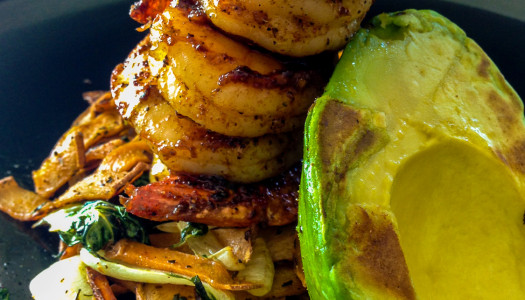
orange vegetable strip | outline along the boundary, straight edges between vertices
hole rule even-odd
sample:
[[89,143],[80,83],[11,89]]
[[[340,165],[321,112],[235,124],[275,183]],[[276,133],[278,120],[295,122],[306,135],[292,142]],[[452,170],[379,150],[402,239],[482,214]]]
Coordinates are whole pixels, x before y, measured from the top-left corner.
[[47,199],[33,192],[20,187],[12,176],[10,176],[0,180],[0,210],[6,213],[13,218],[22,221],[29,221],[38,219],[33,214],[37,208],[49,202]]
[[93,295],[96,300],[117,300],[112,290],[106,277],[87,266],[86,270],[88,282],[91,287],[93,291]]
[[94,161],[101,160],[102,160],[112,151],[123,144],[125,144],[123,140],[119,138],[117,138],[108,141],[95,147],[89,149],[86,153],[85,158],[87,163]]
[[72,203],[91,200],[109,200],[120,192],[126,183],[131,182],[140,176],[144,171],[148,169],[152,158],[151,157],[150,149],[145,142],[137,139],[123,145],[115,149],[106,156],[95,172],[72,186],[63,194],[54,201],[46,204],[38,213],[45,214],[51,210],[62,207]]
[[[74,126],[63,135],[53,149],[50,156],[46,158],[39,169],[33,172],[33,180],[35,184],[35,191],[39,194],[46,198],[50,198],[63,185],[83,166],[83,160],[81,159],[85,153],[85,149],[90,147],[104,138],[116,135],[125,129],[122,118],[116,110],[102,112],[92,120],[84,124]],[[82,134],[82,138],[80,140],[78,134]]]
[[105,100],[102,98],[111,99],[111,94],[109,91],[99,90],[92,90],[94,91],[89,91],[82,93],[82,98],[90,105],[96,104],[96,103],[102,101],[100,100]]
[[83,180],[75,184],[56,200],[47,203],[37,212],[39,216],[44,215],[55,209],[61,208],[73,203],[92,200],[108,200],[120,193],[121,188],[128,182],[132,181],[140,177],[143,172],[149,168],[148,164],[140,162],[131,171],[115,172],[111,172],[107,171],[97,172],[87,177]]
[[216,288],[226,290],[243,290],[252,289],[260,287],[259,285],[247,282],[242,282],[234,280],[222,264],[209,259],[169,249],[161,248],[157,248],[133,241],[125,240],[121,240],[107,249],[104,256],[107,260],[117,261],[129,265],[174,273],[191,277],[198,276],[202,281],[207,283]]
[[84,146],[82,134],[77,128],[72,128],[65,133],[53,149],[50,156],[46,158],[39,169],[33,172],[33,179],[35,186],[35,192],[45,198],[49,198],[76,173],[76,171],[82,167],[84,151]]
[[85,124],[80,125],[74,127],[79,129],[84,135],[84,142],[87,149],[93,145],[104,138],[116,135],[120,132],[125,128],[123,121],[119,113],[115,110],[108,110],[110,111],[105,111],[100,114],[91,121]]
[[91,105],[76,118],[72,124],[72,126],[76,126],[81,125],[87,123],[91,121],[99,114],[105,111],[111,110],[116,108],[110,92],[92,91],[83,94],[83,98]]
[[151,163],[152,159],[152,155],[151,150],[147,143],[143,140],[135,139],[115,149],[109,153],[99,166],[98,170],[107,170],[115,172],[129,170],[133,167],[139,162]]
[[59,246],[59,253],[62,253],[61,257],[60,255],[60,260],[61,260],[74,256],[79,255],[80,251],[81,247],[82,249],[82,244],[76,244],[72,246],[68,246],[62,241],[60,241]]

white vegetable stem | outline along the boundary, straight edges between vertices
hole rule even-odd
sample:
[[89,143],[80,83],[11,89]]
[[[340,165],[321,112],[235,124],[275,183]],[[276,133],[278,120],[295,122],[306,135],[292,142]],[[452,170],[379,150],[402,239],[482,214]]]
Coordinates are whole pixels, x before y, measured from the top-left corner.
[[262,296],[268,293],[272,288],[273,280],[275,272],[273,262],[269,251],[264,240],[261,238],[257,238],[254,243],[252,255],[250,261],[246,264],[246,268],[240,271],[237,276],[237,279],[254,283],[262,284],[264,286],[258,289],[247,290],[247,292],[255,296]]
[[81,261],[79,256],[74,256],[69,258],[56,262],[40,273],[31,281],[29,287],[32,295],[35,300],[91,300],[93,296],[92,290],[87,280],[86,269],[86,265]]

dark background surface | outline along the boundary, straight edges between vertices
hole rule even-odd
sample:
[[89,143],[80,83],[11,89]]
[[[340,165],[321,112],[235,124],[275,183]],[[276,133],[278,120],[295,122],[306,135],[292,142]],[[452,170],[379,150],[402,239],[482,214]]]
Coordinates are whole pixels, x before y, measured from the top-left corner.
[[[138,25],[128,18],[129,5],[134,1],[120,0],[85,2],[53,0],[53,5],[64,3],[64,7],[50,7],[47,1],[22,1],[24,13],[14,13],[11,6],[0,1],[0,178],[12,175],[25,187],[32,188],[30,172],[38,167],[60,136],[69,126],[76,116],[87,107],[81,96],[83,92],[93,90],[107,90],[109,86],[109,76],[114,66],[122,61],[143,35],[134,30]],[[468,35],[479,43],[500,68],[504,75],[521,96],[525,96],[525,23],[485,11],[446,2],[425,0],[413,1],[400,0],[396,1],[378,0],[369,15],[408,8],[433,9],[446,16],[463,28]],[[30,225],[12,221],[9,217],[0,213],[0,286],[8,288],[13,299],[31,299],[27,284],[39,272],[56,260],[51,255],[56,253],[56,237],[45,234],[45,230],[34,231],[30,229]],[[6,1],[11,4],[17,1]]]
[[[61,135],[68,128],[75,117],[88,106],[82,98],[82,92],[93,90],[108,90],[111,70],[123,60],[143,35],[135,31],[138,24],[127,16],[132,1],[98,1],[100,5],[81,3],[85,1],[38,1],[19,1],[22,12],[0,10],[0,20],[4,21],[0,29],[0,179],[12,174],[20,184],[28,188],[32,188],[31,171],[37,168]],[[30,228],[31,224],[16,222],[0,212],[0,286],[8,288],[13,300],[31,299],[28,286],[32,278],[55,261],[52,255],[57,253],[58,240],[55,235],[46,234],[46,228],[36,231]],[[64,7],[49,7],[63,2]]]

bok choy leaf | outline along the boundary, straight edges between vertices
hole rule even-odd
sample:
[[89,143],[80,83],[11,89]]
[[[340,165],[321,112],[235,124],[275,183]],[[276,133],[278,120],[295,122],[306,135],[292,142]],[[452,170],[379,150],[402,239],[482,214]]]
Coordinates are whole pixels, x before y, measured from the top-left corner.
[[57,232],[64,243],[70,246],[80,243],[89,251],[95,252],[101,249],[107,244],[111,242],[115,242],[123,238],[133,239],[143,243],[147,243],[147,236],[139,220],[125,211],[124,207],[115,205],[105,201],[97,200],[65,208],[52,213],[42,219],[35,226],[46,224],[50,226],[49,232]]

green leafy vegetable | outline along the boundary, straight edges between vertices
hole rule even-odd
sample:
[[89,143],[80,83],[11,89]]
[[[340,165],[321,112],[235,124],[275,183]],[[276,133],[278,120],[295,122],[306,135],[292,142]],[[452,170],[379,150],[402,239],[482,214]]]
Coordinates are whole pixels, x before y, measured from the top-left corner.
[[171,247],[176,248],[184,244],[188,238],[192,237],[203,236],[208,232],[208,226],[204,224],[188,222],[186,226],[181,230],[181,236],[180,241],[176,244]]
[[0,300],[9,300],[9,291],[5,288],[0,288]]
[[195,284],[195,288],[196,292],[200,297],[203,300],[216,300],[214,296],[212,295],[208,295],[203,285],[203,284],[198,276],[195,276],[191,278],[191,281]]
[[147,243],[147,237],[145,232],[139,221],[134,217],[126,212],[124,207],[115,205],[105,201],[99,200],[65,208],[57,211],[47,216],[34,225],[37,226],[44,224],[50,225],[49,232],[57,232],[63,242],[70,246],[80,243],[88,250],[95,252],[101,249],[108,243],[117,241],[123,238],[129,238],[143,243]]

